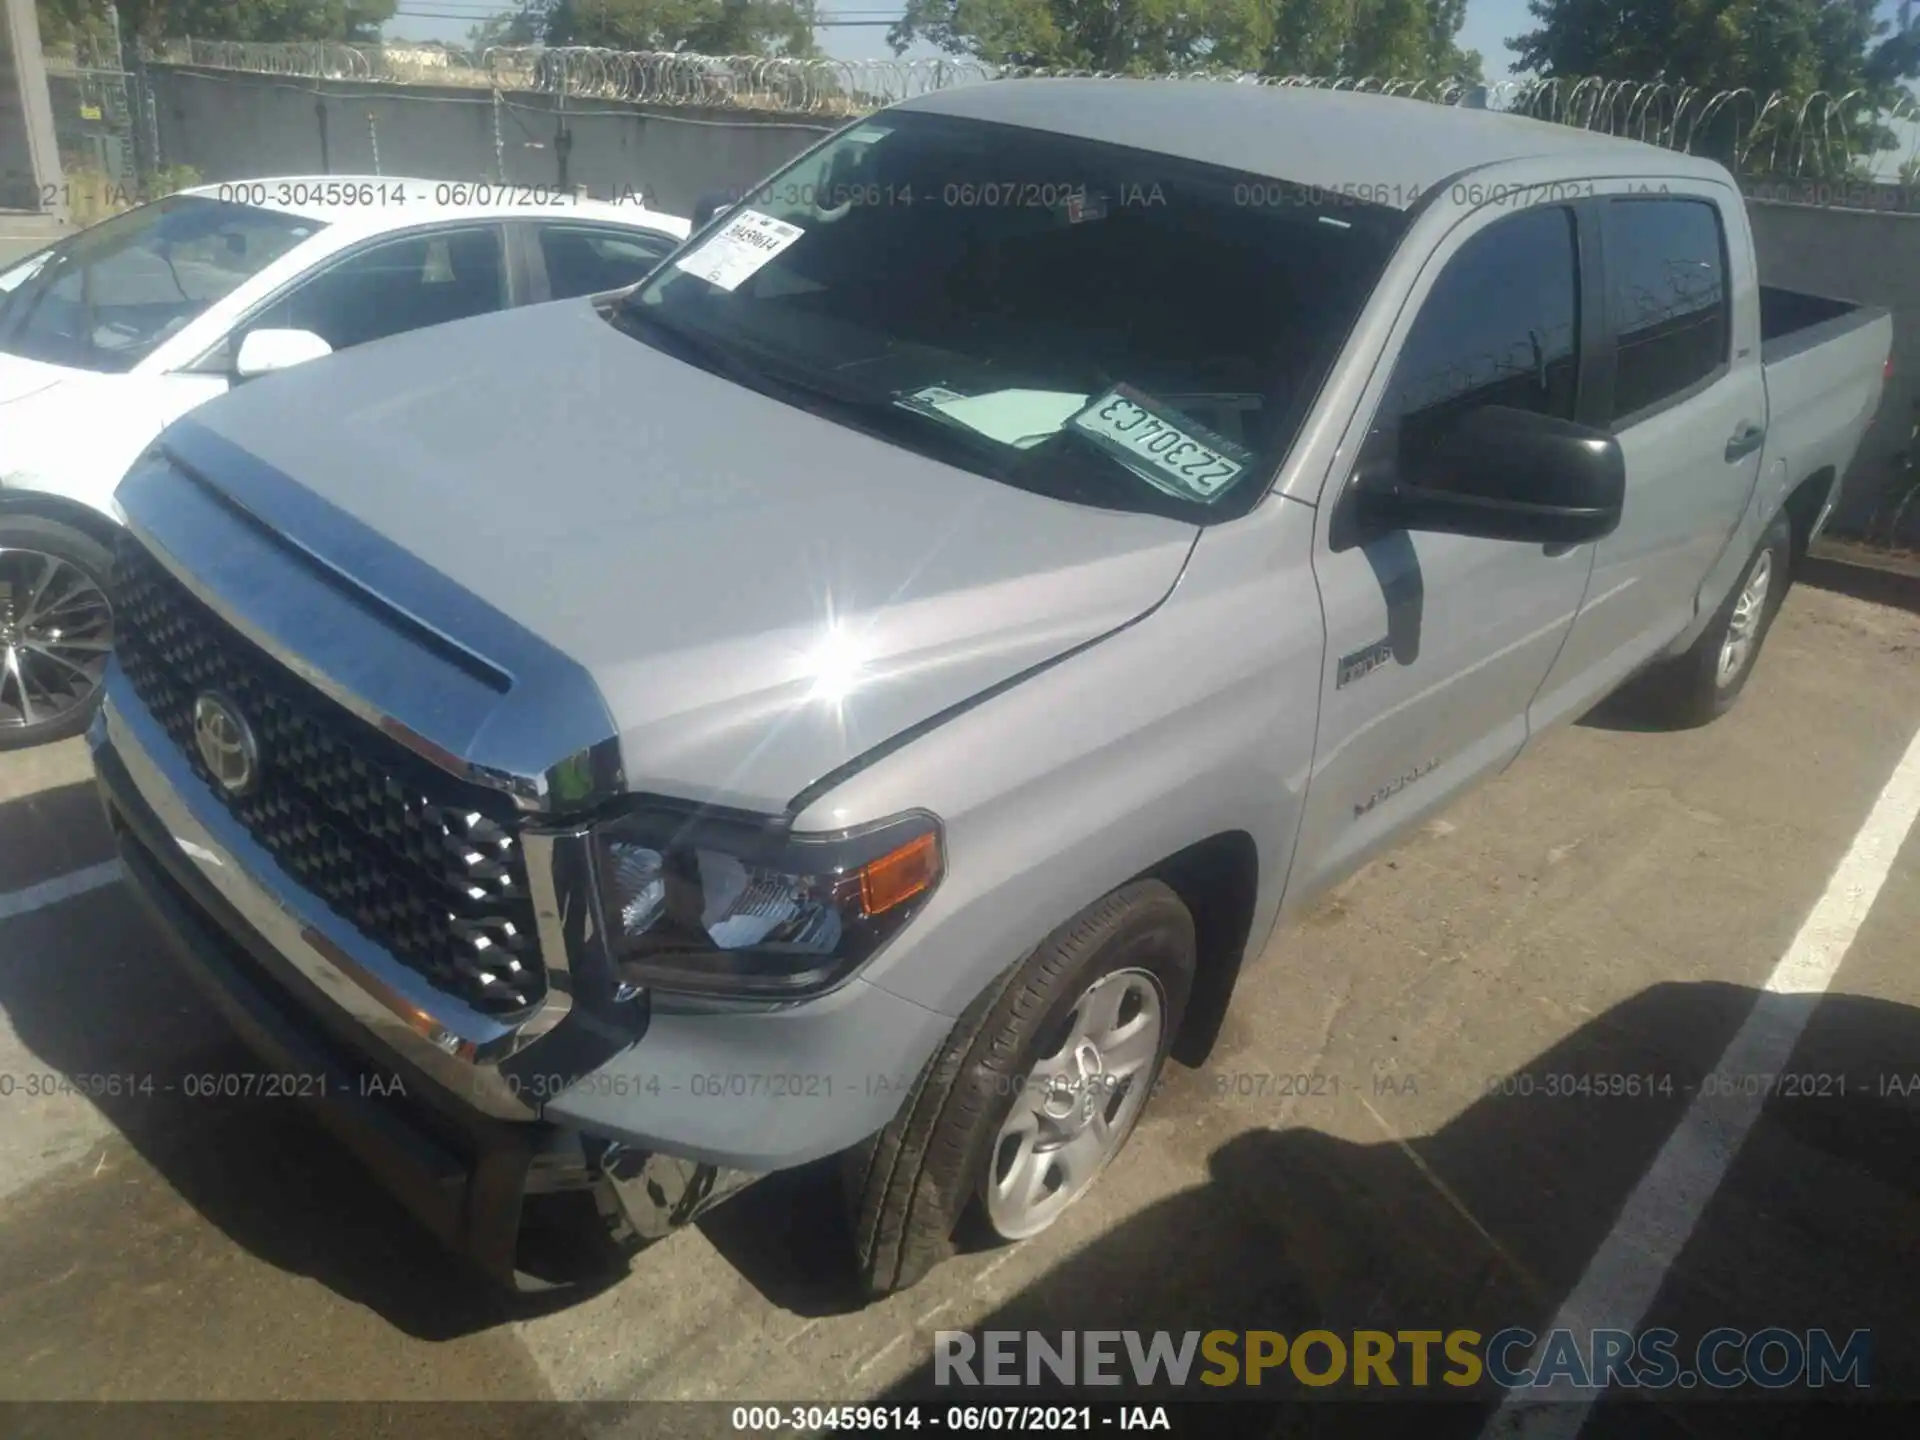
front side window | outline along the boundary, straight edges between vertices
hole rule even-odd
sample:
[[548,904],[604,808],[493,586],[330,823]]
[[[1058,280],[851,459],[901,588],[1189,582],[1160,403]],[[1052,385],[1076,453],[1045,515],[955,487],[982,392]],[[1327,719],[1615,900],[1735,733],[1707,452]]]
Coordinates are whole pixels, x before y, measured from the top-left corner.
[[638,340],[892,443],[1007,482],[1082,504],[1169,514],[1203,523],[1245,512],[1264,492],[1405,224],[1398,209],[1088,140],[919,111],[858,123],[742,199],[652,275],[610,318]]
[[1617,336],[1618,356],[1612,420],[1629,418],[1700,383],[1727,361],[1731,317],[1720,223],[1716,208],[1707,201],[1664,199],[1614,199],[1606,205],[1604,235],[1610,317]]
[[1419,469],[1424,454],[1462,414],[1487,406],[1505,406],[1570,420],[1574,416],[1578,374],[1579,312],[1578,249],[1573,211],[1554,205],[1501,218],[1467,241],[1445,266],[1424,301],[1399,355],[1368,447],[1391,446],[1401,465]]
[[318,222],[266,209],[177,194],[123,213],[85,230],[0,277],[0,351],[51,363],[110,373],[124,373],[234,289],[324,227]]
[[337,351],[402,332],[488,313],[502,308],[505,299],[501,239],[498,227],[484,226],[414,235],[374,245],[336,264],[303,283],[250,321],[247,329],[274,328],[305,330],[318,335]]

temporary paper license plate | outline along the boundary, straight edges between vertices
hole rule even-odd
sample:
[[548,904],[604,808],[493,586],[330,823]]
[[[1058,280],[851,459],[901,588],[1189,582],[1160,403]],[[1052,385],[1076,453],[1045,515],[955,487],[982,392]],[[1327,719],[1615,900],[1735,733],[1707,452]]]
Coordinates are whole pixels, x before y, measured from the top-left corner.
[[804,235],[802,228],[749,209],[739,211],[722,229],[689,254],[673,261],[676,268],[698,276],[726,292],[732,290]]
[[1097,441],[1150,483],[1182,498],[1209,501],[1241,474],[1252,458],[1246,451],[1122,384],[1096,399],[1068,422]]

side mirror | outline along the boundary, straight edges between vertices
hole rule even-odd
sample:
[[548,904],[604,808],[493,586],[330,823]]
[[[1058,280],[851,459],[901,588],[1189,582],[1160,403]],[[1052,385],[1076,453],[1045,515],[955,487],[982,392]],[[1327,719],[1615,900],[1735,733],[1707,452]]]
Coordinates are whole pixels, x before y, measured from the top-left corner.
[[1617,441],[1609,434],[1581,424],[1510,407],[1488,405],[1459,416],[1438,433],[1362,469],[1348,498],[1353,507],[1352,519],[1365,534],[1404,529],[1553,545],[1573,545],[1596,540],[1618,528],[1625,498],[1625,464]]
[[691,231],[698,231],[717,215],[733,208],[733,199],[730,192],[722,190],[705,192],[696,200],[691,219]]
[[318,335],[304,330],[262,328],[249,332],[241,344],[233,366],[236,377],[243,380],[274,371],[281,370],[332,354],[332,346]]

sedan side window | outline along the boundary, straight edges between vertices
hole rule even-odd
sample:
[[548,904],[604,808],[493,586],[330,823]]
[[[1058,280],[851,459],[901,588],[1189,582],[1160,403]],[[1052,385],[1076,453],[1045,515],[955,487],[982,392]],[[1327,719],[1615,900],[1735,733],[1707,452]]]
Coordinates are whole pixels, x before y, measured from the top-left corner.
[[540,246],[550,283],[551,298],[557,300],[597,293],[630,285],[644,278],[679,242],[674,237],[654,233],[553,225],[540,228]]
[[288,328],[314,332],[337,351],[403,332],[497,311],[505,305],[504,269],[499,228],[486,226],[416,235],[376,245],[333,266],[299,286],[253,319],[246,328]]

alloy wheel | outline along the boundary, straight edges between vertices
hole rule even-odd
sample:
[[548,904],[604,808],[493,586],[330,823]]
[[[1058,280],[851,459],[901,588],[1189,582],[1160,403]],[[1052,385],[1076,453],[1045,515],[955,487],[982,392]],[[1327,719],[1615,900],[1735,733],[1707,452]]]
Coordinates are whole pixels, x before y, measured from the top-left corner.
[[54,720],[91,701],[101,682],[112,644],[112,614],[109,600],[99,585],[72,561],[34,549],[0,547],[0,729],[22,730]]

